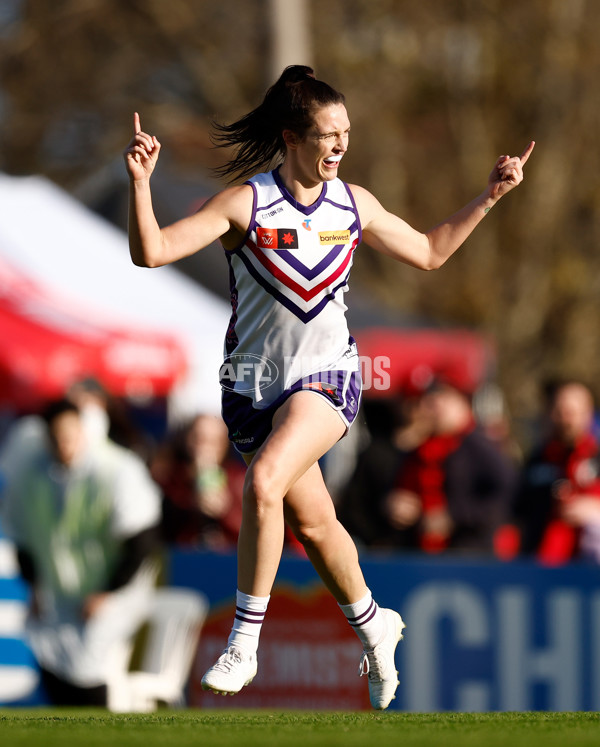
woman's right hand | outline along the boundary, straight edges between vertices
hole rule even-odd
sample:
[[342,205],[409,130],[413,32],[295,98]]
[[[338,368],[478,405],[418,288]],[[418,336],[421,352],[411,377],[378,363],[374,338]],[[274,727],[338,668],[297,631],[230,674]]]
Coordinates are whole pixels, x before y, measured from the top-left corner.
[[139,115],[136,111],[134,114],[134,135],[124,152],[124,158],[129,176],[132,181],[140,181],[149,179],[155,167],[157,161],[161,146],[156,137],[142,132]]

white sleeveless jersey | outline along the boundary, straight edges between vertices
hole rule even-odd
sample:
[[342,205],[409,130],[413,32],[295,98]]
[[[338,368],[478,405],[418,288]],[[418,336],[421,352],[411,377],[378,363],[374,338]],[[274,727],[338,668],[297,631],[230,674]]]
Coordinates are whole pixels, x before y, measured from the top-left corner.
[[317,372],[335,369],[355,370],[359,364],[356,348],[350,345],[343,297],[346,289],[354,252],[361,240],[360,220],[349,187],[339,179],[323,183],[322,194],[310,207],[299,204],[286,189],[277,170],[255,176],[249,181],[254,193],[252,216],[245,239],[237,249],[226,253],[230,268],[232,314],[225,342],[225,362],[221,370],[221,383],[225,388],[253,398],[255,408],[264,409],[299,379]]

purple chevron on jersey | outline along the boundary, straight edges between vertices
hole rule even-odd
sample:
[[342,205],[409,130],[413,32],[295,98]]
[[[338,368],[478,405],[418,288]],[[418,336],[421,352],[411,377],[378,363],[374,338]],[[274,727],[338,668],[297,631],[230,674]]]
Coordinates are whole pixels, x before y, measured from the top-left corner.
[[308,311],[304,310],[275,287],[257,271],[248,257],[242,251],[236,255],[242,260],[248,271],[256,281],[278,301],[286,308],[299,318],[302,322],[307,323],[316,317],[322,310],[335,296],[336,292],[347,285],[350,273],[349,271],[341,282],[323,297],[318,304]]
[[330,266],[344,248],[345,244],[341,244],[334,247],[330,253],[313,268],[309,268],[288,251],[283,250],[278,253],[278,257],[285,261],[299,273],[308,280],[312,280]]
[[[339,244],[334,246],[330,252],[318,263],[312,268],[307,267],[303,262],[298,259],[298,256],[284,249],[278,251],[278,257],[286,262],[300,274],[308,280],[312,280],[327,269],[344,249],[346,244]],[[356,220],[348,229],[352,235],[357,230],[358,226]]]

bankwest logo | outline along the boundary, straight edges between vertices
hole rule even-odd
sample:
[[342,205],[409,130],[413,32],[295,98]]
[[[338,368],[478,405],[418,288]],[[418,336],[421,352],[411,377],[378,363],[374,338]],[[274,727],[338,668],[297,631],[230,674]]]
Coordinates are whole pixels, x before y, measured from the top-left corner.
[[329,231],[319,232],[319,240],[321,245],[344,244],[349,243],[350,239],[350,230],[346,230],[344,231]]
[[257,227],[257,244],[259,248],[268,249],[293,249],[298,248],[298,239],[296,229],[276,228],[269,228]]

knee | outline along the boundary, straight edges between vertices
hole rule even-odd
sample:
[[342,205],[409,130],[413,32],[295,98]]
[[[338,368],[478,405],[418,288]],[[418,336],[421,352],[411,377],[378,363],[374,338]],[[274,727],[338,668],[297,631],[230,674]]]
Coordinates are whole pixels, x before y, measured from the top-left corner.
[[305,547],[316,547],[322,541],[324,534],[319,526],[315,525],[301,524],[292,527],[294,535],[299,542]]
[[244,485],[243,498],[246,505],[254,507],[255,511],[259,514],[276,508],[281,511],[283,500],[283,496],[276,477],[268,467],[259,463],[252,463],[248,469]]
[[318,547],[334,535],[332,530],[337,522],[335,518],[328,515],[324,515],[319,517],[314,517],[309,521],[290,521],[292,530],[297,540],[305,547]]

